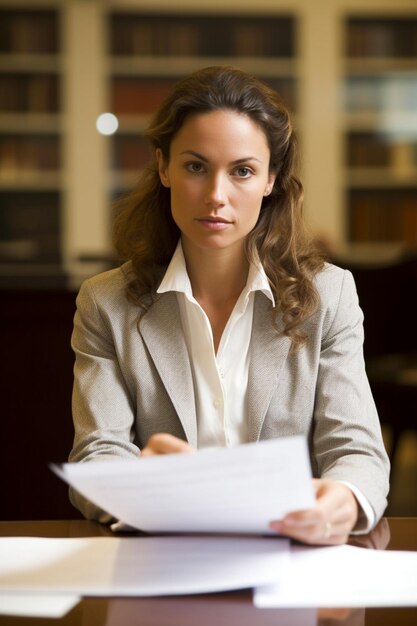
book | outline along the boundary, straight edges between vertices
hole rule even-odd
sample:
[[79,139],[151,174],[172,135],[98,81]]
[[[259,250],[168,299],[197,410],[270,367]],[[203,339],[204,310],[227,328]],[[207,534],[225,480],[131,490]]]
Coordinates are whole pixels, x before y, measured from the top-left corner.
[[142,170],[150,161],[152,154],[151,147],[146,139],[139,135],[114,135],[113,158],[114,158],[113,165],[114,169],[122,171],[136,170],[137,171]]
[[294,35],[295,21],[293,16],[264,17],[253,15],[236,15],[160,14],[138,13],[128,14],[115,12],[110,15],[110,53],[116,55],[171,56],[205,56],[216,57],[261,56],[289,57],[294,55]]
[[400,58],[415,57],[417,53],[417,20],[414,15],[399,18],[391,16],[374,18],[350,18],[347,22],[346,52],[347,56],[352,58],[359,57],[396,57]]
[[177,81],[175,77],[165,78],[150,78],[114,77],[112,81],[111,90],[111,101],[112,111],[116,114],[126,114],[137,115],[153,113],[161,103],[164,98],[171,92],[173,86]]
[[32,53],[41,54],[54,54],[59,51],[58,24],[58,11],[49,9],[27,10],[0,9],[0,52],[4,53],[21,54],[28,54]]

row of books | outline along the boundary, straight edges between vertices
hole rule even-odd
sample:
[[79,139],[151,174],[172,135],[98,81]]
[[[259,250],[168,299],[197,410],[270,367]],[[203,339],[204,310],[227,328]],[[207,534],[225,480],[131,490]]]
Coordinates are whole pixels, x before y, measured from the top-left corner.
[[143,136],[137,135],[114,135],[112,151],[112,166],[114,170],[121,171],[139,171],[144,169],[151,159],[152,151],[150,144]]
[[402,242],[412,245],[417,245],[417,194],[416,189],[400,190],[354,190],[349,193],[349,213],[350,239],[354,242]]
[[[23,170],[54,171],[60,169],[60,149],[59,138],[54,136],[4,136],[0,137],[0,177],[4,178],[8,173]],[[391,167],[397,165],[399,149],[403,152],[404,145],[397,142],[388,140],[383,135],[367,134],[352,134],[347,137],[346,156],[346,165],[351,168],[360,167]],[[151,153],[149,144],[142,136],[136,135],[118,135],[114,136],[113,157],[113,167],[118,170],[131,170],[142,169],[148,163]],[[417,168],[417,143],[411,143],[407,144],[408,166]]]
[[0,74],[0,112],[57,112],[60,106],[59,99],[59,79],[57,75],[53,74]]
[[417,57],[417,16],[399,18],[388,17],[384,19],[348,19],[347,30],[346,51],[347,57],[391,57],[410,58]]
[[177,82],[178,78],[146,78],[114,77],[111,86],[111,103],[112,111],[117,115],[129,114],[132,115],[153,113],[167,95],[171,92],[173,85]]
[[[7,174],[22,170],[54,171],[60,169],[60,141],[58,136],[52,135],[2,135],[0,139],[0,177],[4,178]],[[383,135],[372,133],[352,133],[347,136],[346,153],[346,163],[348,167],[390,167],[396,165],[399,149],[403,149],[403,145]],[[141,170],[146,166],[152,154],[150,146],[147,140],[139,134],[115,134],[113,141],[112,157],[113,161],[113,168],[117,170]],[[410,166],[417,168],[417,141],[407,144],[407,151]]]
[[415,111],[417,94],[417,84],[414,75],[411,73],[407,75],[396,75],[391,74],[383,75],[349,76],[345,82],[344,89],[344,106],[345,110],[354,112],[357,111]]
[[[111,87],[111,96],[110,100],[113,113],[121,115],[126,114],[131,115],[150,114],[154,112],[163,100],[171,91],[176,82],[181,77],[163,77],[159,78],[145,77],[132,77],[116,76],[112,78]],[[285,78],[268,79],[264,80],[279,92],[287,106],[294,112],[296,105],[295,82],[292,78]]]
[[283,101],[290,111],[294,113],[298,109],[297,94],[297,83],[294,77],[280,77],[270,78],[272,77],[265,78],[261,76],[259,78],[279,93]]
[[348,167],[400,167],[402,162],[403,166],[408,169],[413,168],[417,169],[417,141],[411,139],[407,142],[402,142],[387,135],[372,133],[352,133],[347,136],[346,153],[346,163]]
[[58,137],[48,135],[40,136],[20,135],[12,136],[4,135],[0,137],[0,181],[13,176],[20,171],[57,171],[60,167],[60,142]]
[[116,55],[187,56],[262,56],[291,57],[294,53],[294,20],[290,17],[268,18],[214,15],[195,16],[181,15],[113,14],[110,19],[110,53]]
[[27,54],[31,53],[44,54],[42,53],[52,54],[57,53],[59,49],[59,39],[58,16],[56,11],[48,10],[27,11],[23,10],[10,10],[0,9],[0,53],[4,53]]
[[[183,55],[290,56],[294,54],[295,22],[293,17],[270,17],[207,15],[203,16],[135,14],[131,15],[123,14],[113,14],[110,19],[111,41],[111,51],[115,54]],[[408,18],[350,18],[347,23],[346,53],[351,57],[417,57],[417,19],[415,15]],[[41,9],[35,11],[0,9],[0,53],[56,53],[59,49],[59,31],[57,10]]]
[[56,263],[60,262],[60,231],[61,227],[60,210],[60,195],[54,192],[0,192],[0,215],[1,233],[0,262],[19,262]]

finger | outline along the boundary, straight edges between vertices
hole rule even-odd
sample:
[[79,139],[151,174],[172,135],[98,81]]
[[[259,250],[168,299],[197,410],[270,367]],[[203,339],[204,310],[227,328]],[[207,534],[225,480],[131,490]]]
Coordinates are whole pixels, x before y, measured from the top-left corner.
[[316,508],[325,522],[330,521],[333,525],[346,523],[351,525],[350,530],[356,522],[359,512],[359,505],[352,491],[344,484],[329,480],[320,480],[315,484],[317,501]]
[[311,545],[337,545],[346,543],[348,537],[348,533],[346,529],[346,525],[341,525],[331,526],[328,534],[326,528],[322,523],[318,523],[307,525],[297,525],[290,523],[286,523],[282,520],[279,521],[274,521],[270,523],[270,528],[281,535],[300,542]]
[[317,616],[322,619],[333,619],[341,621],[344,621],[347,617],[351,615],[354,609],[348,608],[321,608],[317,610]]
[[186,442],[168,433],[158,433],[151,436],[141,454],[141,456],[150,456],[160,454],[183,453],[188,453],[193,452],[193,448]]
[[346,542],[357,518],[357,502],[350,489],[345,485],[329,480],[318,480],[313,481],[317,499],[315,506],[308,510],[293,512],[287,515],[281,520],[272,522],[271,528],[283,535],[309,544],[332,545]]

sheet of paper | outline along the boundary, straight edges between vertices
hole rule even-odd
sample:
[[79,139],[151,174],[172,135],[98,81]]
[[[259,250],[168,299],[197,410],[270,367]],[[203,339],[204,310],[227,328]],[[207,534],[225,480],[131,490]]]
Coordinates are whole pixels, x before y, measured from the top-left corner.
[[80,597],[73,595],[63,595],[55,594],[55,595],[35,593],[30,594],[20,593],[2,593],[0,589],[0,615],[41,617],[50,618],[59,618],[65,615],[80,601]]
[[0,538],[0,593],[13,592],[50,592],[97,596],[146,596],[202,593],[245,588],[270,583],[285,574],[289,556],[289,541],[277,538],[223,537],[210,536],[206,537],[102,537],[75,539],[15,537]]
[[255,606],[262,607],[336,607],[417,606],[417,552],[371,550],[350,546],[325,547],[312,548],[299,546],[291,549],[290,565],[284,577],[274,585],[256,589],[254,596]]
[[184,454],[162,455],[142,459],[102,461],[52,466],[55,472],[87,498],[120,520],[133,527],[152,532],[204,532],[269,533],[268,524],[271,520],[279,519],[288,512],[312,507],[314,500],[307,444],[304,437],[290,437],[250,444],[246,444],[230,449],[208,449],[188,455]]

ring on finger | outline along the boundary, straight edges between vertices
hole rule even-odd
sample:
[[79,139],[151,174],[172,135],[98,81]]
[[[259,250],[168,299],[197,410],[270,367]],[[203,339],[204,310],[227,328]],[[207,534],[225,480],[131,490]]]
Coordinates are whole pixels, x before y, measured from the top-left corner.
[[331,522],[327,521],[326,520],[324,534],[324,538],[327,539],[331,537],[332,531],[332,526]]

